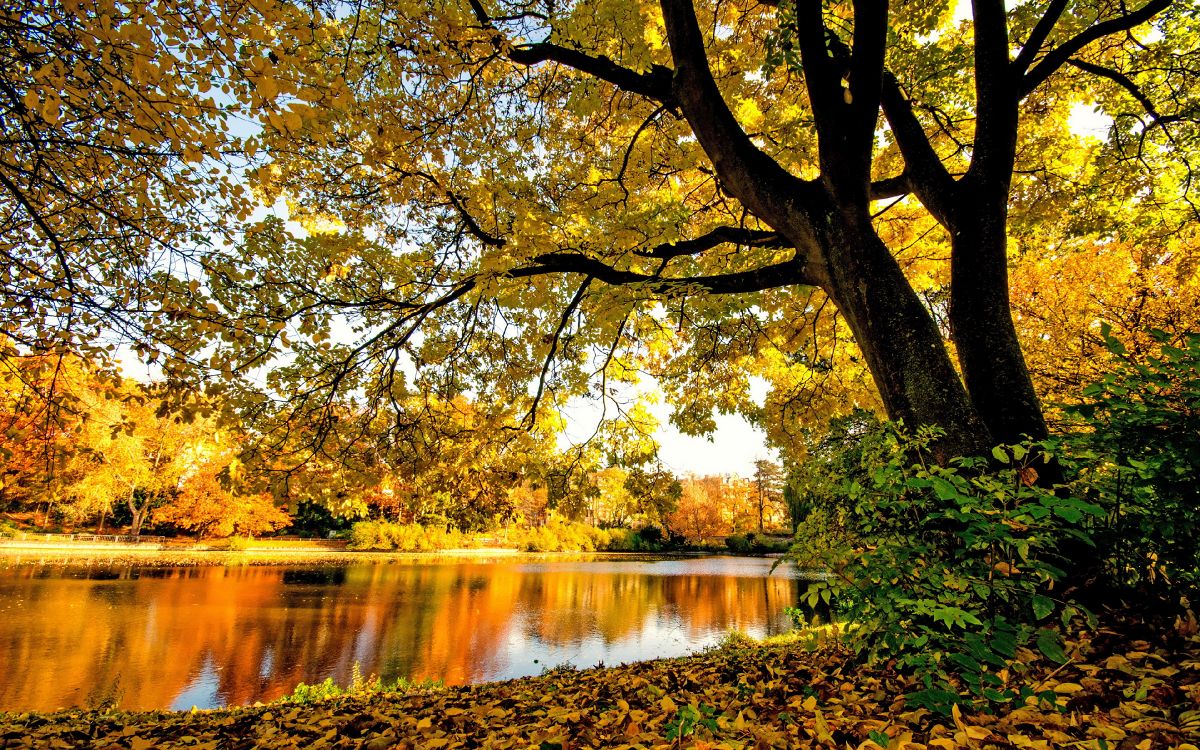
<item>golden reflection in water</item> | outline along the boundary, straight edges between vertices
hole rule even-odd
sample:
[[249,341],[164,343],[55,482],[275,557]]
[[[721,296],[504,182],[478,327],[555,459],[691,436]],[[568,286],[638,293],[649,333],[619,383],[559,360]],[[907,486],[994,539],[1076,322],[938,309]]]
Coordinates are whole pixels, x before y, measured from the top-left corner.
[[229,567],[170,568],[99,567],[86,570],[27,566],[0,569],[0,710],[45,710],[117,700],[122,708],[137,709],[244,704],[280,697],[302,681],[313,683],[329,676],[345,684],[356,661],[364,674],[440,679],[451,685],[533,674],[566,659],[581,667],[690,652],[731,629],[770,633],[786,625],[782,610],[796,601],[798,581],[778,574],[767,577],[768,561],[709,559],[650,564],[633,562],[557,563],[482,562],[355,565],[337,568]]

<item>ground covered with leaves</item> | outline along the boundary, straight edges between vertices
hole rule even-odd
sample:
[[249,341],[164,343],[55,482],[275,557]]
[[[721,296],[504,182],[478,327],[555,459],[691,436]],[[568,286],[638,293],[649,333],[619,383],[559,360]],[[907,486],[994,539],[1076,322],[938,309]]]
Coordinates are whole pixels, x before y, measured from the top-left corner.
[[0,748],[312,748],[528,748],[569,750],[593,747],[666,748],[876,748],[1090,748],[1195,750],[1200,739],[1200,635],[1134,635],[1103,630],[1069,643],[1069,662],[1057,666],[1029,652],[1005,676],[1040,693],[1022,706],[996,707],[994,711],[960,710],[947,717],[907,708],[902,696],[914,688],[910,680],[887,668],[863,669],[835,646],[812,649],[801,642],[763,646],[731,646],[692,657],[578,671],[557,670],[540,677],[482,685],[335,699],[311,705],[279,704],[203,712],[0,714]]

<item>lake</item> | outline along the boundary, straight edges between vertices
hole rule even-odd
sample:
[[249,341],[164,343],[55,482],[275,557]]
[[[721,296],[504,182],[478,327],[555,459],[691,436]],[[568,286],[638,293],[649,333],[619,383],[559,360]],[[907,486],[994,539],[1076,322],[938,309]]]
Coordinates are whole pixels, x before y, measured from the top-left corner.
[[584,667],[687,654],[715,643],[732,628],[760,637],[789,629],[785,608],[794,604],[805,584],[785,565],[770,574],[772,559],[707,557],[669,559],[391,561],[328,566],[260,566],[16,565],[0,568],[0,711],[42,710],[113,703],[125,709],[204,708],[268,701],[288,693],[300,682],[317,683],[329,676],[346,685],[356,662],[364,675],[437,679],[451,685],[530,676],[561,664]]

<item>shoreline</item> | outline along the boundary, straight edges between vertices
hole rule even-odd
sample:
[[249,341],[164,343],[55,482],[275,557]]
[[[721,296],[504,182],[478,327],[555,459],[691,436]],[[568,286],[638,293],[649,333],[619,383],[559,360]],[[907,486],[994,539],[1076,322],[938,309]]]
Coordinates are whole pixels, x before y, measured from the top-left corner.
[[109,564],[137,564],[161,566],[244,565],[332,564],[345,565],[362,562],[443,562],[464,561],[477,562],[570,560],[665,560],[715,556],[760,557],[760,555],[735,555],[725,551],[611,552],[531,552],[505,547],[460,548],[423,552],[412,552],[353,550],[313,546],[251,547],[241,550],[229,550],[204,547],[175,547],[156,544],[13,542],[4,539],[0,543],[0,565],[92,564],[99,561]]
[[810,648],[804,640],[717,648],[690,656],[564,671],[500,682],[334,698],[303,704],[280,703],[206,710],[133,712],[73,709],[51,713],[0,713],[0,748],[70,747],[123,748],[219,747],[224,748],[321,748],[597,747],[662,748],[855,747],[870,750],[969,747],[1158,747],[1194,750],[1194,717],[1173,691],[1138,692],[1166,664],[1176,665],[1172,681],[1181,694],[1200,695],[1200,636],[1176,640],[1173,645],[1148,642],[1128,633],[1107,629],[1067,644],[1071,659],[1062,666],[1037,657],[1013,666],[1010,683],[1030,686],[1040,694],[1021,705],[995,705],[994,713],[965,707],[946,717],[904,705],[903,695],[920,686],[885,665],[873,668],[856,664],[849,651],[827,644]]

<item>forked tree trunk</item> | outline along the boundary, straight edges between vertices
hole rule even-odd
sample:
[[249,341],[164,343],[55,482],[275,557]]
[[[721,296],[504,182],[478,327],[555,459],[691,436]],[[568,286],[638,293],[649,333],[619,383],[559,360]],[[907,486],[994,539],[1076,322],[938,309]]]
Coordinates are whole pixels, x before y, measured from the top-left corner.
[[827,246],[830,283],[827,291],[846,319],[867,363],[890,419],[901,420],[910,428],[937,424],[946,434],[935,447],[940,461],[956,455],[983,454],[989,447],[988,433],[951,362],[939,329],[888,249],[872,229],[866,212],[831,223]]

